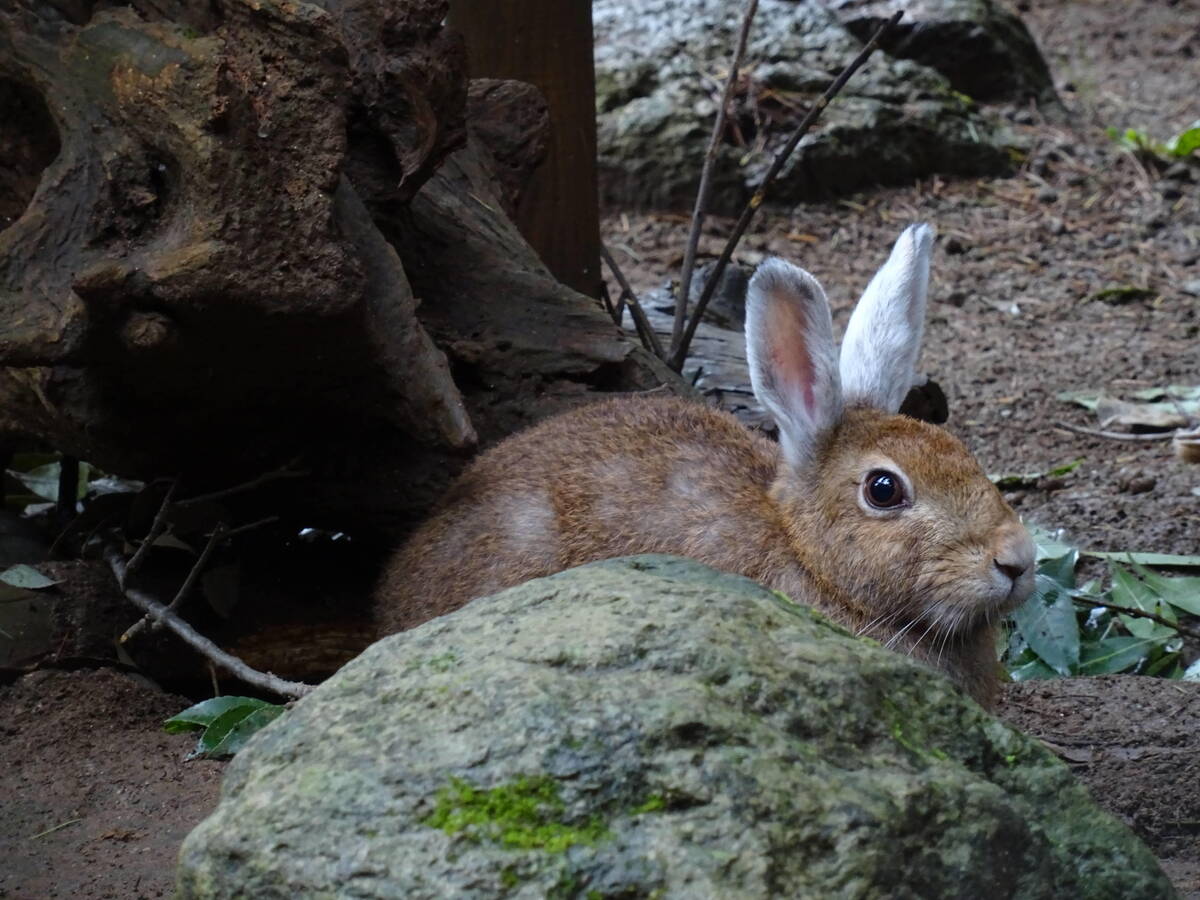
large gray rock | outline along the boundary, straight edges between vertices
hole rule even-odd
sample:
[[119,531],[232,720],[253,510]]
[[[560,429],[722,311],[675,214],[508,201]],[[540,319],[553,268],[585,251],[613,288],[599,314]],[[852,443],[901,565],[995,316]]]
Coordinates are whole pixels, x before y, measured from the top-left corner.
[[948,79],[954,89],[980,100],[1035,100],[1055,107],[1059,103],[1048,68],[1029,30],[1017,15],[990,0],[826,0],[854,35],[865,42],[883,22],[898,10],[905,13],[904,19],[881,44],[885,52],[898,58],[911,59],[936,69]]
[[668,557],[638,557],[595,564],[524,584],[377,644],[258,736],[229,766],[220,806],[187,840],[180,855],[179,890],[181,898],[382,898],[605,897],[712,898],[826,897],[1163,898],[1173,893],[1152,856],[1124,827],[1098,809],[1064,766],[1036,743],[992,719],[935,672],[852,636],[748,580]]
[[[634,207],[691,208],[721,87],[740,24],[743,4],[719,0],[594,0],[600,187],[605,202]],[[935,173],[967,175],[993,173],[1010,166],[1012,134],[979,111],[970,97],[955,89],[944,75],[920,63],[879,53],[854,78],[801,144],[769,197],[776,204],[831,196],[871,184],[903,182]],[[716,169],[712,209],[731,213],[745,201],[798,120],[831,80],[863,47],[836,11],[820,0],[761,0],[743,68],[749,78],[738,98],[737,124],[745,144],[731,138],[723,145]],[[847,22],[859,25],[871,21],[868,14],[842,10]],[[995,28],[984,31],[995,42],[1003,42]],[[905,48],[916,42],[917,30],[907,34]],[[978,0],[973,5],[989,12],[991,4]]]

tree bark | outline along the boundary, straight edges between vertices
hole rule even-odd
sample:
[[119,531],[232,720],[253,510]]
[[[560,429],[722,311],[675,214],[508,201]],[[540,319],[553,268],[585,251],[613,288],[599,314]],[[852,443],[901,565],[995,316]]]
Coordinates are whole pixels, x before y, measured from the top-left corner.
[[551,126],[547,158],[528,185],[515,216],[518,226],[554,275],[564,283],[589,296],[598,297],[601,283],[596,166],[596,133],[591,0],[518,0],[502,3],[485,0],[455,0],[451,23],[465,35],[472,77],[511,79],[532,83],[547,97]]

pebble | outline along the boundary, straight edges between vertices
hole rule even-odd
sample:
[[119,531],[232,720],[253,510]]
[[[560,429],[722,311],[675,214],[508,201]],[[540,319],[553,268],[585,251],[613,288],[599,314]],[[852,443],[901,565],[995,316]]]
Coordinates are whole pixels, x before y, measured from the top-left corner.
[[1176,162],[1168,167],[1163,174],[1163,178],[1179,182],[1190,182],[1195,180],[1195,173],[1189,164],[1182,162]]
[[1147,493],[1153,490],[1156,485],[1156,478],[1152,476],[1142,475],[1137,475],[1121,480],[1118,484],[1118,489],[1122,492],[1133,494],[1140,494]]
[[1040,202],[1047,203],[1054,203],[1058,198],[1058,192],[1053,188],[1049,186],[1045,186],[1038,191],[1037,198]]
[[1067,230],[1065,224],[1061,219],[1055,218],[1051,218],[1047,220],[1047,229],[1049,233],[1056,236],[1064,234]]
[[1160,195],[1166,200],[1175,200],[1182,196],[1182,192],[1177,181],[1164,179],[1155,183],[1155,188]]
[[1200,297],[1200,279],[1195,279],[1183,283],[1181,286],[1181,291],[1192,296]]

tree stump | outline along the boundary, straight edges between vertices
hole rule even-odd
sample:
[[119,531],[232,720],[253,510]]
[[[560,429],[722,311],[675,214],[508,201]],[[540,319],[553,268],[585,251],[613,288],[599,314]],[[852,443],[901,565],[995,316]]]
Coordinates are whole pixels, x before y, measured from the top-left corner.
[[[206,4],[153,0],[121,4],[80,0],[19,0],[0,9],[0,434],[33,437],[110,471],[133,477],[178,476],[193,489],[233,484],[302,456],[314,483],[284,500],[308,524],[395,535],[419,516],[473,447],[597,391],[646,389],[671,379],[669,373],[619,333],[593,301],[557,283],[502,211],[523,166],[510,145],[489,151],[467,136],[467,81],[461,42],[444,27],[445,0],[217,0]],[[527,137],[535,157],[538,115],[534,111]]]

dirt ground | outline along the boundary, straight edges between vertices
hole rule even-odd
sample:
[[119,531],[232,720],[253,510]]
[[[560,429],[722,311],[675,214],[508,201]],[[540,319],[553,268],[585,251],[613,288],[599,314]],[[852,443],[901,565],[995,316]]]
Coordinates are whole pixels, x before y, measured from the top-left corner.
[[[1025,516],[1091,548],[1200,552],[1200,467],[1177,463],[1164,443],[1122,444],[1055,429],[1058,422],[1095,427],[1090,414],[1054,398],[1059,391],[1200,383],[1200,282],[1200,244],[1200,170],[1170,180],[1114,147],[1103,129],[1138,127],[1162,141],[1200,117],[1200,0],[1079,0],[1019,4],[1050,64],[1072,120],[1052,125],[1029,110],[1014,110],[1012,125],[1032,151],[1015,178],[927,182],[762,217],[743,244],[742,260],[753,264],[767,252],[796,260],[822,279],[835,306],[839,325],[904,223],[928,219],[940,229],[923,366],[950,398],[950,428],[966,441],[990,472],[1036,472],[1082,457],[1085,463],[1064,478],[1009,496]],[[36,673],[0,690],[0,860],[0,898],[146,898],[169,896],[179,841],[216,802],[221,763],[183,761],[192,739],[162,733],[160,722],[188,703],[128,675],[102,670]],[[1130,824],[1157,853],[1185,897],[1200,897],[1200,685],[1127,677],[1018,684],[1009,689],[1001,713],[1057,751],[1089,785],[1100,803]],[[606,241],[639,291],[652,289],[677,273],[686,229],[685,217],[610,212],[603,223]],[[1108,287],[1129,285],[1146,291],[1119,304],[1091,298]],[[715,219],[701,248],[714,256],[730,223]]]

